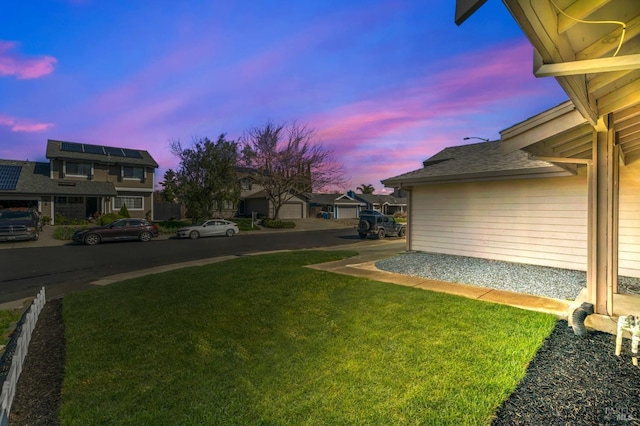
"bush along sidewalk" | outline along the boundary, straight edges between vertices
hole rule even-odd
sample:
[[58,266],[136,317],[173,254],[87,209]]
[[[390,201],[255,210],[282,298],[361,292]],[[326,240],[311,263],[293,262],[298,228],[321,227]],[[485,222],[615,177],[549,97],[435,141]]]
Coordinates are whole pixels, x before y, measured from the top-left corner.
[[272,228],[285,229],[295,228],[295,223],[290,221],[285,221],[270,219],[263,219],[260,225],[268,228]]

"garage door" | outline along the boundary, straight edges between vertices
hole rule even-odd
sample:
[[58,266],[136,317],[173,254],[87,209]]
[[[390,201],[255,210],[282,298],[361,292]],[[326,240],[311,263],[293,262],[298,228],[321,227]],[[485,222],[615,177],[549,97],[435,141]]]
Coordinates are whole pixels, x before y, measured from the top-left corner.
[[286,203],[281,206],[279,213],[279,219],[302,219],[302,203]]
[[338,209],[338,218],[341,219],[350,219],[357,218],[358,216],[358,211],[357,206],[339,206]]

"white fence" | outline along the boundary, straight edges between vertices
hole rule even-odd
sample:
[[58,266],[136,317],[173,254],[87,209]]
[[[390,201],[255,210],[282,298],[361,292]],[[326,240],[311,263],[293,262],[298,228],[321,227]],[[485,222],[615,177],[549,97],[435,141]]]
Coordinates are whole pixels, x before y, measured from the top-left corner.
[[11,365],[5,381],[2,386],[2,391],[0,397],[0,426],[4,426],[8,425],[9,416],[12,403],[16,393],[17,384],[28,349],[32,333],[35,327],[39,315],[46,302],[45,291],[44,286],[32,303],[29,309],[25,314],[26,316],[18,338],[16,348],[11,361]]

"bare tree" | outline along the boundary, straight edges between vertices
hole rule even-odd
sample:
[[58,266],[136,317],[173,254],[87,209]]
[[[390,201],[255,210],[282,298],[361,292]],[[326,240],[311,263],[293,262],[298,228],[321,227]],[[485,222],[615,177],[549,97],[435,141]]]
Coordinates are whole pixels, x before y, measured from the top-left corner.
[[335,161],[332,150],[327,148],[317,141],[315,131],[304,125],[299,125],[294,122],[290,124],[275,124],[269,120],[265,125],[248,130],[243,139],[242,157],[245,165],[254,169],[256,182],[263,187],[265,192],[273,207],[273,218],[277,218],[281,207],[295,196],[315,190],[321,190],[331,185],[339,185],[345,182],[343,167]]

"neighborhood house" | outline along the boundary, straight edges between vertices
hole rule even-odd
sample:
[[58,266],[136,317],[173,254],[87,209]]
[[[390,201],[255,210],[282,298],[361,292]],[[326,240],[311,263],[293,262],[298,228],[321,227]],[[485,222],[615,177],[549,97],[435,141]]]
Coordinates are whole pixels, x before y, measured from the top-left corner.
[[[179,205],[154,200],[155,172],[159,166],[148,151],[54,140],[48,140],[46,154],[47,162],[36,162],[12,160],[0,160],[0,208],[21,207],[33,207],[50,219],[52,224],[74,219],[87,219],[111,212],[118,212],[124,205],[133,218],[167,219],[181,216]],[[329,219],[358,219],[361,210],[375,209],[388,214],[406,211],[406,198],[388,195],[358,194],[350,191],[346,193],[321,194],[308,192],[295,194],[283,194],[283,202],[278,213],[278,219],[299,219],[311,217],[323,217]],[[224,205],[219,211],[224,217],[247,216],[254,213],[266,217],[273,217],[275,210],[264,189],[255,179],[255,171],[245,168],[237,168],[241,189],[239,205]]]
[[30,207],[37,208],[43,216],[49,217],[52,223],[65,219],[84,219],[111,212],[118,212],[124,204],[132,217],[142,218],[153,215],[153,191],[155,179],[155,169],[159,166],[147,151],[98,145],[52,140],[48,140],[46,154],[47,162],[37,162],[6,160],[0,160],[0,204],[3,208],[16,207]]
[[[574,105],[569,101],[503,131],[499,140],[446,148],[423,162],[423,168],[383,180],[383,184],[408,191],[408,213],[407,250],[473,257],[584,271],[593,275],[593,247],[590,243],[594,230],[596,214],[594,210],[595,172],[588,142],[570,143],[577,155],[573,160],[551,155],[535,155],[542,150],[512,148],[507,141],[544,123],[576,113]],[[612,177],[616,190],[608,192],[618,206],[608,217],[617,227],[616,238],[609,236],[609,245],[615,245],[617,268],[615,276],[640,278],[640,221],[637,214],[640,209],[640,161],[627,161],[618,165]],[[618,293],[617,278],[609,284],[610,303],[620,309],[640,305],[634,296]],[[575,139],[588,141],[594,133],[584,119],[572,133]],[[594,282],[588,278],[587,288],[576,300],[589,301]]]

